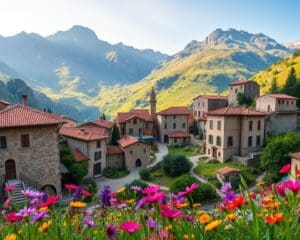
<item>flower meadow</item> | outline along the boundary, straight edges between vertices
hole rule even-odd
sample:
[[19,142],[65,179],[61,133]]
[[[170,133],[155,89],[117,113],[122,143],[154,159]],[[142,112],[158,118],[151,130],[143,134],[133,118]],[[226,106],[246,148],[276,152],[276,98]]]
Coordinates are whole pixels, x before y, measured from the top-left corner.
[[60,196],[48,196],[43,193],[27,190],[23,192],[27,199],[27,204],[17,208],[10,203],[10,196],[13,186],[6,188],[9,197],[5,202],[1,211],[0,226],[0,238],[5,240],[26,239],[59,239],[63,240],[78,239],[90,240],[97,239],[127,239],[152,240],[175,239],[217,239],[224,240],[231,239],[267,240],[278,239],[295,240],[300,239],[300,181],[287,180],[271,186],[266,187],[263,183],[257,184],[257,192],[249,192],[242,179],[241,194],[236,194],[229,183],[223,184],[221,191],[225,194],[223,198],[215,209],[208,211],[203,210],[201,204],[193,201],[191,194],[198,186],[197,182],[177,193],[170,193],[162,191],[159,186],[150,186],[143,188],[136,186],[131,187],[132,194],[128,197],[124,187],[116,192],[111,192],[109,187],[104,187],[99,195],[94,198],[92,203],[87,204],[84,200],[92,194],[78,186],[72,184],[64,185],[70,193],[70,203],[65,207],[56,206]]

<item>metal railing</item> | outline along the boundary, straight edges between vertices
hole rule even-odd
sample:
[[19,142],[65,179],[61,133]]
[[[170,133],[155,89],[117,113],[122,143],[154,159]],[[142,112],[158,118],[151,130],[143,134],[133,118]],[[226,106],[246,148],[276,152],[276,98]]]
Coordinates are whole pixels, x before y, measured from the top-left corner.
[[21,172],[20,172],[19,176],[21,181],[26,185],[35,190],[41,190],[42,186],[42,185],[35,180]]

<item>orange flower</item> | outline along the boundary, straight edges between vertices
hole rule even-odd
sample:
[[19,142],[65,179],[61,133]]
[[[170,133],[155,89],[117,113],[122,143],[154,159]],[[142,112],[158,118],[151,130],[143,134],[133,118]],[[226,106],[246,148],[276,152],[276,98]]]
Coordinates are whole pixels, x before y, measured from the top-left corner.
[[284,215],[283,217],[282,213],[276,213],[272,216],[268,217],[266,217],[266,222],[269,224],[276,224],[284,220]]
[[300,176],[300,170],[299,168],[296,172],[296,176]]
[[211,219],[210,215],[206,213],[202,215],[199,217],[199,222],[202,224],[208,223]]
[[236,219],[237,217],[238,216],[234,213],[231,213],[227,215],[226,218],[227,221],[232,221]]

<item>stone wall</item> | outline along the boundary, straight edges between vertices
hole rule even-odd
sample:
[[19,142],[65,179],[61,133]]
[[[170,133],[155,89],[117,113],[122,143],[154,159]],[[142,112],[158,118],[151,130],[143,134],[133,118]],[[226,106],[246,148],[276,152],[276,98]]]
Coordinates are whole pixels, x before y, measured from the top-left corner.
[[141,166],[146,166],[150,164],[150,159],[151,145],[139,142],[129,146],[124,149],[125,155],[125,161],[126,167],[128,170],[132,169],[136,167],[136,162],[139,158],[141,161]]
[[106,167],[111,167],[119,169],[124,169],[125,167],[125,162],[124,153],[119,153],[121,154],[117,154],[107,155],[106,160]]

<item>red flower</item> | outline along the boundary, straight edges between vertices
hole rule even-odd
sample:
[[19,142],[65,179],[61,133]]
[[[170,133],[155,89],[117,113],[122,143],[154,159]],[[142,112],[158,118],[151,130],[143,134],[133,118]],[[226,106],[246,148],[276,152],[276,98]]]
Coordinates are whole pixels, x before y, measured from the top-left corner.
[[125,222],[120,225],[120,229],[126,231],[131,234],[132,234],[136,231],[142,227],[142,225],[138,223],[132,221],[129,221]]
[[300,176],[300,169],[296,171],[296,176]]
[[75,190],[78,186],[74,184],[66,184],[64,185],[66,189],[71,190]]
[[59,200],[60,196],[58,195],[56,196],[52,196],[50,197],[44,202],[39,205],[39,208],[50,206],[57,202]]
[[5,187],[5,191],[8,192],[13,191],[15,189],[15,185],[10,185]]
[[161,213],[160,211],[161,216],[172,219],[176,219],[181,217],[181,211],[179,210],[174,210],[165,205],[162,205],[161,208]]
[[282,213],[275,213],[274,215],[266,218],[266,223],[271,224],[276,224],[284,220],[284,215],[283,217]]
[[91,193],[87,192],[89,191],[83,190],[81,191],[84,196],[87,197],[91,197],[92,196]]
[[17,215],[17,213],[15,212],[14,212],[7,214],[5,217],[6,221],[12,223],[16,222],[21,220],[21,217]]
[[280,173],[283,174],[290,172],[291,168],[291,164],[287,164],[280,169]]

